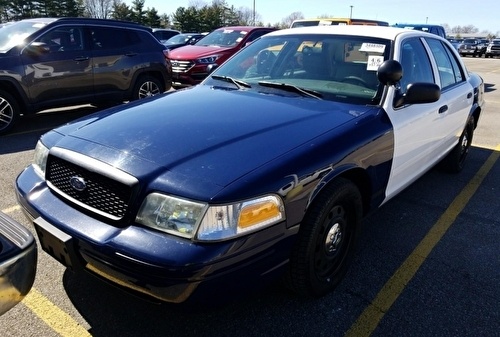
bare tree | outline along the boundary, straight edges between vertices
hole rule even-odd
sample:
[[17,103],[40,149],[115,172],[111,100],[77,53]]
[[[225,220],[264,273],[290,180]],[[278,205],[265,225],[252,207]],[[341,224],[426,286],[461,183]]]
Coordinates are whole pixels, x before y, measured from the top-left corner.
[[112,9],[114,1],[121,2],[118,0],[84,0],[86,16],[94,18],[99,18],[106,19],[111,18],[112,14]]
[[297,19],[304,19],[304,16],[302,12],[294,12],[281,20],[280,27],[282,28],[286,28],[290,27],[293,21]]
[[239,17],[240,24],[245,25],[256,25],[256,23],[261,21],[261,17],[259,13],[255,12],[255,14],[253,10],[247,7],[240,7],[237,11],[237,13]]

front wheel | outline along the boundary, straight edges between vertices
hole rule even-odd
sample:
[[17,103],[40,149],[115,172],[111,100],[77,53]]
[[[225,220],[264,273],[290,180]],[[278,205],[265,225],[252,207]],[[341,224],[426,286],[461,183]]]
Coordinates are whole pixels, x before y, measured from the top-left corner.
[[470,117],[464,129],[462,134],[459,139],[458,143],[452,150],[443,160],[440,166],[445,170],[452,173],[459,173],[463,169],[472,141],[474,129],[474,121],[472,117]]
[[348,180],[339,178],[324,189],[314,202],[301,223],[297,241],[290,258],[289,269],[285,280],[289,288],[301,295],[310,296],[321,296],[333,290],[343,278],[347,271],[353,255],[356,240],[362,217],[362,199],[359,191],[355,184]]
[[163,93],[164,91],[163,85],[161,84],[159,80],[154,77],[150,76],[141,76],[138,80],[134,88],[133,97],[134,100],[141,99],[154,96]]
[[4,134],[11,130],[19,118],[20,113],[20,109],[18,104],[16,100],[8,93],[0,89],[0,134]]

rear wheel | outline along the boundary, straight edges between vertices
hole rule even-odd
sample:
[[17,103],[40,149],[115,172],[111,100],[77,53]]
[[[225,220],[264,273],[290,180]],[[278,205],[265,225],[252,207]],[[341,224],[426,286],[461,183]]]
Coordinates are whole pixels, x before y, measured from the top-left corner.
[[318,196],[309,210],[300,226],[297,242],[291,254],[289,270],[286,276],[286,282],[289,288],[302,295],[309,296],[321,296],[333,290],[342,279],[346,273],[353,255],[356,240],[362,216],[362,204],[360,192],[353,182],[340,178],[333,182]]
[[134,88],[133,98],[134,100],[141,99],[154,96],[163,93],[164,91],[163,85],[161,84],[159,80],[154,77],[150,76],[141,76],[138,80]]
[[459,173],[463,169],[472,141],[474,129],[474,122],[473,118],[469,118],[457,145],[453,149],[443,160],[440,166],[445,170],[452,173]]
[[0,89],[0,134],[6,133],[11,130],[19,118],[20,112],[19,106],[16,100],[8,93]]

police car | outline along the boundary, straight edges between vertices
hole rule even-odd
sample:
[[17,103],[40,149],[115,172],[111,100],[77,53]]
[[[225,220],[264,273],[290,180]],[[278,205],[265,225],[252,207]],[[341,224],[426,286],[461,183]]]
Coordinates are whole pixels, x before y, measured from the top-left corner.
[[305,296],[321,296],[333,290],[349,268],[363,216],[381,206],[436,165],[453,173],[462,170],[483,108],[484,80],[467,70],[451,43],[432,33],[390,27],[322,26],[275,31],[254,41],[214,71],[199,85],[106,110],[69,123],[43,135],[36,146],[34,162],[21,172],[16,181],[18,200],[33,221],[43,249],[72,270],[82,269],[129,291],[164,301],[177,303],[241,292],[282,276],[287,286]]

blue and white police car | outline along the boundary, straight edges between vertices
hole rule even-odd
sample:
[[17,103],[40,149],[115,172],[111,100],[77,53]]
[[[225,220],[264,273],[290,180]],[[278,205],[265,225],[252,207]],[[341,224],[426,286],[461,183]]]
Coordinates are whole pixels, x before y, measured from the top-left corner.
[[199,85],[93,114],[43,134],[36,147],[34,161],[16,179],[17,199],[34,223],[42,248],[70,269],[83,269],[129,291],[164,301],[177,303],[250,289],[266,280],[283,277],[290,288],[302,295],[320,296],[333,290],[344,276],[352,258],[362,217],[390,200],[435,165],[456,173],[463,168],[483,106],[484,80],[467,70],[451,43],[434,34],[391,27],[323,26],[274,31],[251,43],[215,70]]

